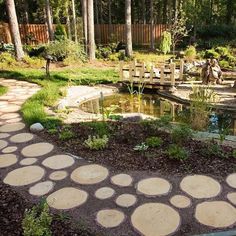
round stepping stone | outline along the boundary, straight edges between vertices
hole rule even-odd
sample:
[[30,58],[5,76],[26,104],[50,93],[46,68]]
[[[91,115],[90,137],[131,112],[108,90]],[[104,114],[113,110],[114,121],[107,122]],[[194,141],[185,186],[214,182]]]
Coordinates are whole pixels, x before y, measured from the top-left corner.
[[7,133],[0,133],[0,139],[7,138],[11,135]]
[[0,155],[0,168],[2,168],[10,166],[16,163],[17,161],[17,159],[16,155],[10,154],[4,154]]
[[231,187],[234,188],[236,188],[236,173],[232,173],[234,174],[230,174],[226,179],[227,184]]
[[101,187],[103,188],[99,188],[95,193],[95,197],[101,200],[107,199],[112,197],[115,193],[114,189],[113,189],[109,187]]
[[54,155],[56,156],[52,156],[44,160],[42,164],[47,167],[51,169],[57,170],[69,167],[73,165],[75,161],[74,162],[74,158],[68,155]]
[[69,209],[80,206],[81,205],[85,203],[88,197],[88,196],[87,192],[84,191],[76,188],[70,187],[65,187],[53,193],[47,197],[47,202],[50,207],[57,209],[65,209],[63,210]]
[[86,185],[99,183],[101,182],[107,178],[109,173],[107,169],[107,168],[104,167],[100,165],[94,164],[90,165],[88,165],[82,166],[74,170],[71,175],[71,179],[77,183],[82,184],[88,184]]
[[145,194],[143,195],[150,196],[155,196],[166,195],[170,192],[171,188],[171,187],[170,183],[166,180],[162,178],[155,177],[153,178],[149,178],[139,181],[137,185],[137,189],[138,193]]
[[22,186],[31,184],[36,182],[43,178],[43,177],[45,173],[44,169],[38,166],[26,166],[28,167],[24,167],[16,169],[8,173],[4,180],[4,183],[7,184],[14,186]]
[[205,202],[198,204],[196,208],[195,215],[196,218],[201,224],[217,228],[223,228],[231,226],[236,223],[236,209],[230,204],[226,202],[222,201],[213,201],[211,202]]
[[22,149],[21,153],[26,157],[39,157],[45,155],[49,153],[53,150],[54,146],[53,145],[48,143],[43,142],[41,143],[32,144],[28,146],[26,146],[26,147]]
[[227,194],[227,198],[232,204],[236,205],[236,192],[231,192],[233,193],[229,193]]
[[188,197],[181,195],[177,195],[173,196],[170,200],[171,204],[178,208],[185,208],[190,207],[191,203],[191,201]]
[[35,158],[26,158],[20,161],[21,166],[22,165],[31,165],[37,162],[37,159]]
[[4,153],[11,153],[16,151],[17,149],[17,147],[15,146],[9,146],[5,148],[1,151]]
[[221,191],[221,186],[217,181],[210,177],[202,175],[191,175],[193,176],[188,176],[183,179],[180,184],[181,189],[188,194],[193,197],[197,199],[207,198],[211,198],[217,196]]
[[21,134],[17,134],[11,137],[10,140],[11,142],[16,143],[22,143],[27,142],[33,139],[34,137],[34,135],[30,133],[19,133]]
[[52,173],[51,173],[49,177],[51,180],[58,181],[66,178],[68,175],[66,171],[56,171]]
[[7,124],[0,127],[0,132],[12,132],[19,131],[25,128],[25,124],[23,123],[15,123],[13,124]]
[[2,110],[0,111],[5,112],[15,112],[19,111],[21,107],[17,105],[11,104],[6,107],[0,109]]
[[121,187],[127,187],[131,185],[133,181],[132,177],[130,175],[126,174],[120,174],[113,176],[111,179],[111,181],[112,183]]
[[116,200],[117,201],[115,201],[118,206],[125,207],[127,208],[133,206],[137,201],[137,200],[136,196],[135,196],[131,194],[123,194],[119,196],[118,196]]
[[131,217],[131,221],[133,226],[137,231],[143,235],[150,236],[164,235],[168,235],[173,233],[178,230],[181,220],[179,215],[177,211],[176,211],[171,207],[167,205],[160,203],[146,203],[136,208]]
[[14,118],[16,119],[11,119],[6,121],[6,123],[16,123],[22,121],[22,118]]
[[7,141],[1,140],[0,141],[0,150],[6,147],[7,147],[8,143]]
[[54,185],[55,184],[51,181],[46,181],[38,183],[37,184],[33,186],[29,189],[29,193],[32,195],[38,196],[42,196],[48,193],[53,189]]
[[107,210],[102,210],[97,213],[96,218],[97,223],[103,227],[108,228],[113,228],[118,226],[125,220],[125,216],[124,213],[118,210],[114,209],[105,209]]
[[14,119],[20,117],[20,114],[18,113],[9,113],[1,115],[0,119],[1,118],[2,119],[8,120],[6,119]]

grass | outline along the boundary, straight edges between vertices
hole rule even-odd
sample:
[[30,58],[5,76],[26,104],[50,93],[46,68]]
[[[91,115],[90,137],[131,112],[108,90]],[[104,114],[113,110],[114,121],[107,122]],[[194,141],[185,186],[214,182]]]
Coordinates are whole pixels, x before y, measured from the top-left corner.
[[15,67],[7,71],[6,70],[0,71],[0,77],[5,78],[12,78],[26,81],[40,85],[42,88],[38,93],[34,95],[24,103],[21,110],[23,117],[24,121],[29,125],[38,122],[42,123],[46,128],[51,129],[58,125],[61,121],[57,118],[49,116],[47,114],[45,111],[45,107],[50,107],[54,106],[56,102],[62,95],[62,89],[69,85],[67,84],[76,85],[93,85],[101,83],[112,83],[118,81],[118,73],[113,69],[106,69],[90,68],[82,67],[84,68],[66,69],[61,69],[57,71],[52,71],[50,79],[46,77],[44,70],[40,69],[31,69]]
[[5,87],[1,85],[0,86],[0,96],[4,95],[8,90],[7,87]]

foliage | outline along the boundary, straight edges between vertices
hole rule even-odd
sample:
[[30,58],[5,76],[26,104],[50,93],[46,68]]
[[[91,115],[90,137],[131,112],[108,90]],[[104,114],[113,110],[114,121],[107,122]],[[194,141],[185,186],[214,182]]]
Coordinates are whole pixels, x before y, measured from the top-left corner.
[[165,115],[161,116],[159,120],[156,120],[157,126],[159,126],[161,128],[169,129],[171,127],[171,123],[170,122],[172,121],[172,117],[169,115]]
[[141,151],[142,152],[146,151],[149,147],[148,144],[147,146],[144,142],[140,144],[135,146],[133,149],[136,151]]
[[67,34],[65,28],[62,24],[57,24],[56,28],[55,29],[54,35],[55,39],[56,40],[60,41],[68,39],[67,38]]
[[74,132],[70,130],[70,127],[64,127],[64,129],[62,129],[59,135],[59,139],[64,141],[69,140],[75,137],[75,136]]
[[52,234],[50,227],[52,221],[52,217],[49,212],[49,208],[47,204],[46,203],[42,203],[38,206],[34,206],[32,209],[26,210],[23,221],[22,220],[23,234],[25,236],[51,236]]
[[107,136],[108,135],[103,135],[102,137],[96,136],[89,136],[87,140],[84,141],[84,145],[90,149],[93,150],[102,150],[106,148],[109,140]]
[[8,88],[1,85],[0,86],[0,96],[4,95],[8,90]]
[[2,52],[4,53],[0,53],[0,64],[2,64],[2,67],[7,66],[11,66],[16,64],[17,63],[14,57],[11,53],[7,52]]
[[104,135],[108,136],[110,133],[109,127],[107,123],[105,122],[93,121],[95,122],[86,122],[81,124],[83,125],[91,128],[92,132],[96,134],[94,135],[100,136],[104,136]]
[[184,161],[185,160],[189,157],[189,153],[182,147],[176,144],[172,144],[168,147],[167,154],[168,155],[170,159],[176,159],[180,161]]
[[26,64],[31,68],[42,68],[40,67],[44,66],[45,62],[46,61],[38,57],[29,57],[27,54],[25,57],[24,55],[23,62]]
[[185,124],[181,124],[179,125],[172,130],[171,136],[173,141],[178,144],[184,144],[184,142],[188,142],[193,136],[193,133],[189,126]]
[[160,137],[156,137],[154,136],[152,137],[146,138],[145,142],[147,145],[148,146],[153,148],[157,147],[160,147],[162,145],[163,141]]
[[172,41],[171,34],[170,32],[164,31],[162,35],[160,46],[160,49],[162,53],[166,54],[170,52],[171,50]]
[[194,61],[195,57],[196,59],[197,52],[195,47],[191,45],[190,47],[189,45],[185,51],[185,58],[189,61],[191,62]]

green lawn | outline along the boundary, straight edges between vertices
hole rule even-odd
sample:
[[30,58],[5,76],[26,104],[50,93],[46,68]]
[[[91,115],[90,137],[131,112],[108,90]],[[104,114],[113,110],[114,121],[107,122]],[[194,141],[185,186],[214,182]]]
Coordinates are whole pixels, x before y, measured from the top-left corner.
[[0,86],[0,96],[6,93],[8,89],[6,89],[8,88],[1,85]]
[[[93,85],[103,83],[113,83],[117,82],[119,77],[117,72],[113,69],[109,68],[108,69],[100,68],[91,68],[86,66],[82,68],[68,69],[60,69],[56,71],[51,72],[51,77],[46,79],[44,70],[40,69],[16,68],[10,70],[0,71],[0,77],[5,78],[11,78],[30,82],[35,83],[41,86],[42,88],[39,92],[26,101],[23,105],[21,110],[25,122],[30,125],[36,122],[40,122],[47,128],[54,128],[58,124],[59,120],[53,117],[47,115],[44,109],[45,106],[53,106],[59,98],[63,96],[63,88],[69,85]],[[1,94],[1,87],[0,92]]]

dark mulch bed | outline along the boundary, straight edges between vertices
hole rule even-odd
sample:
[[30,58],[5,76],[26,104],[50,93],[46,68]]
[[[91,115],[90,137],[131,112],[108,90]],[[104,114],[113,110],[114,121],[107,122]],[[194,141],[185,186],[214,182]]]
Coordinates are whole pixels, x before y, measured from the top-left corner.
[[[50,134],[46,131],[41,134],[45,139],[58,145],[63,150],[86,159],[93,162],[103,164],[112,168],[123,171],[130,170],[142,170],[157,171],[161,174],[168,175],[179,174],[183,175],[192,173],[197,174],[210,174],[224,177],[229,173],[235,171],[236,167],[236,159],[232,157],[232,148],[228,147],[222,147],[225,154],[223,158],[219,153],[208,154],[208,147],[206,143],[199,141],[190,140],[185,142],[183,146],[191,154],[187,160],[181,161],[173,159],[170,159],[166,152],[169,145],[173,143],[171,139],[170,134],[159,130],[150,128],[150,126],[139,123],[117,122],[108,122],[108,132],[110,136],[109,141],[109,145],[107,149],[100,151],[92,151],[85,147],[83,143],[88,137],[88,135],[96,135],[95,128],[85,124],[72,124],[70,129],[75,133],[75,137],[68,140],[60,140],[59,135],[62,129],[61,127],[58,133]],[[160,148],[150,148],[144,153],[133,150],[134,146],[145,141],[146,138],[152,136],[157,136],[162,138],[164,142]]]
[[[9,236],[19,236],[23,235],[23,231],[21,226],[24,215],[25,210],[30,208],[34,205],[29,202],[22,196],[17,192],[7,185],[0,183],[0,235]],[[98,235],[91,232],[85,228],[81,225],[75,225],[75,222],[73,222],[68,219],[63,219],[59,216],[53,214],[53,221],[51,227],[52,235],[55,236],[63,235],[64,236],[93,236]]]

